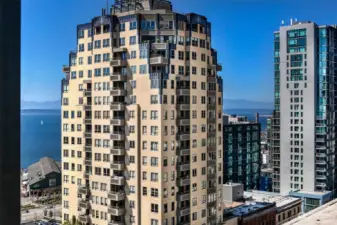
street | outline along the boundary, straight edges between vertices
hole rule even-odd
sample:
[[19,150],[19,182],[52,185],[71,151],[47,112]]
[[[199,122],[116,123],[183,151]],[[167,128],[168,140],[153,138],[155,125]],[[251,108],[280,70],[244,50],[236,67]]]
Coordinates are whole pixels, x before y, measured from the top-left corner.
[[[21,223],[25,223],[28,222],[42,219],[44,217],[44,213],[45,207],[41,208],[33,209],[29,210],[29,213],[24,213],[26,212],[22,211],[21,218]],[[61,214],[61,205],[56,205],[55,208],[49,209],[47,210],[49,216],[49,211],[53,211],[53,218],[60,220]]]

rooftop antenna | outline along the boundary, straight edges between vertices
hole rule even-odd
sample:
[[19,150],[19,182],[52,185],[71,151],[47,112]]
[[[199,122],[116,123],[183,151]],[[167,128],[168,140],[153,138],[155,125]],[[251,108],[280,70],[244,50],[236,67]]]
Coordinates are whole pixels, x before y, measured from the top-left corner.
[[108,14],[108,10],[109,0],[106,0],[106,11]]
[[283,21],[282,19],[281,24],[284,25],[284,20]]
[[293,25],[293,19],[291,17],[290,21],[290,25]]

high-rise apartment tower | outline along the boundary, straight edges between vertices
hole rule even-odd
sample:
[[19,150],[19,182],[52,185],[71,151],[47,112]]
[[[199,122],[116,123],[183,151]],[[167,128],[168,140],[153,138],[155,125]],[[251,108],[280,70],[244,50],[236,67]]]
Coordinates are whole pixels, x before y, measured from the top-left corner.
[[69,54],[69,64],[62,69],[66,75],[62,82],[62,124],[63,208],[63,221],[77,219],[84,224],[108,225],[135,224],[139,225],[216,224],[221,220],[222,212],[221,199],[222,169],[222,80],[216,73],[222,69],[217,60],[217,52],[211,48],[211,25],[204,16],[193,14],[181,14],[173,12],[171,3],[163,0],[116,0],[109,14],[104,9],[101,16],[94,18],[91,22],[77,26],[77,50]]
[[274,55],[275,63],[275,109],[272,126],[272,145],[274,174],[273,179],[273,189],[282,193],[298,190],[314,192],[329,191],[336,192],[336,137],[337,81],[336,49],[337,45],[337,31],[336,26],[319,26],[311,22],[295,22],[287,26],[282,26],[279,31],[274,33],[275,49]]

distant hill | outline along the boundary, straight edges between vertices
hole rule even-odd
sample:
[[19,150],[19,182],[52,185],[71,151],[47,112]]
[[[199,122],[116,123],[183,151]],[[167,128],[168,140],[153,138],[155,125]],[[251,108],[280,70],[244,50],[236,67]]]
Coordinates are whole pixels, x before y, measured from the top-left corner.
[[31,109],[49,109],[47,110],[55,109],[59,109],[61,108],[61,104],[59,100],[55,100],[57,101],[46,101],[42,102],[30,101],[21,101],[21,108],[22,110]]
[[225,111],[231,109],[273,109],[274,105],[272,102],[265,102],[253,101],[241,99],[224,99],[223,102],[223,107]]

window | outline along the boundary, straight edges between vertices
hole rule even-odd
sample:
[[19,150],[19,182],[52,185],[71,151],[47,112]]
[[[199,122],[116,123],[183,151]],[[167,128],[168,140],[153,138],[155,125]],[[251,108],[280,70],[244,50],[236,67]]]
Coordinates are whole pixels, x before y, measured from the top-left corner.
[[158,158],[156,157],[151,157],[151,166],[158,166]]
[[110,59],[110,54],[108,53],[104,53],[103,56],[103,62],[108,62]]
[[143,187],[143,195],[146,196],[147,194],[147,187]]
[[130,193],[135,193],[135,186],[131,186],[130,184],[129,189],[130,189]]
[[101,48],[101,40],[96,40],[94,43],[94,48],[97,49]]
[[192,74],[196,75],[197,73],[197,68],[196,67],[192,67]]
[[151,111],[151,120],[157,120],[158,118],[158,111]]
[[150,96],[151,98],[150,100],[151,104],[158,104],[158,95],[152,95]]
[[154,182],[158,181],[158,173],[151,173],[151,181],[155,181]]
[[[158,213],[158,204],[151,204],[151,212]],[[152,220],[151,223],[152,225]]]
[[146,74],[147,72],[147,65],[140,65],[140,69],[139,67],[140,71],[140,74]]
[[142,118],[143,120],[147,119],[147,111],[143,110],[142,113]]
[[103,45],[104,49],[105,47],[109,47],[110,45],[110,39],[104,39],[103,41]]
[[131,59],[135,59],[136,57],[136,51],[131,51],[130,57]]
[[123,37],[124,38],[119,38],[119,46],[125,46],[125,38]]
[[129,44],[132,45],[136,44],[136,36],[130,36],[129,40]]
[[157,222],[159,221],[155,219],[151,219],[151,225],[158,225],[159,223]]
[[130,29],[130,30],[134,30],[137,29],[137,21],[131,21],[129,25]]
[[125,31],[125,23],[121,23],[119,26],[119,31],[121,32]]
[[92,50],[93,48],[93,46],[91,42],[89,43],[88,44],[88,51]]

